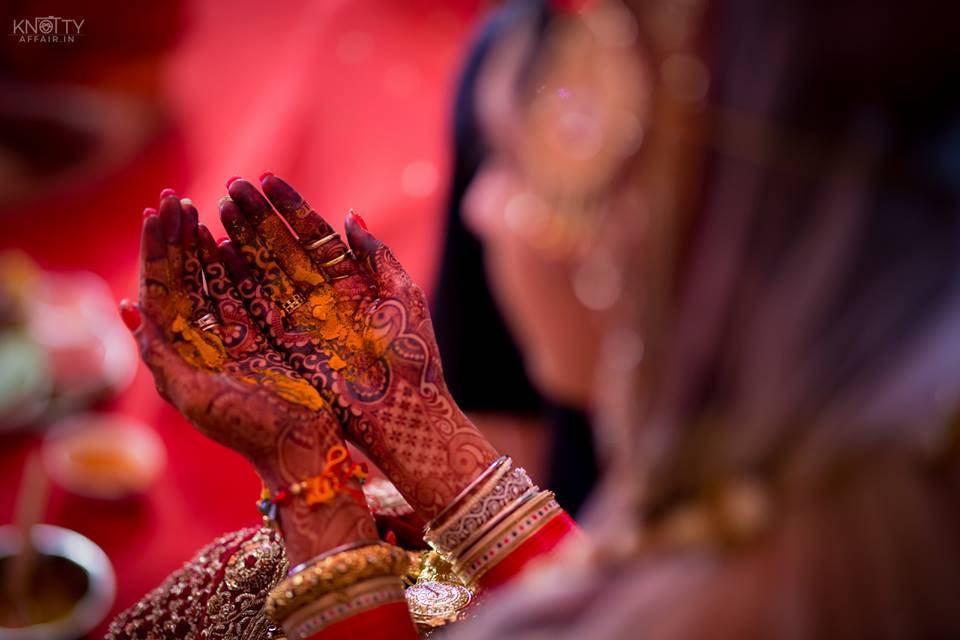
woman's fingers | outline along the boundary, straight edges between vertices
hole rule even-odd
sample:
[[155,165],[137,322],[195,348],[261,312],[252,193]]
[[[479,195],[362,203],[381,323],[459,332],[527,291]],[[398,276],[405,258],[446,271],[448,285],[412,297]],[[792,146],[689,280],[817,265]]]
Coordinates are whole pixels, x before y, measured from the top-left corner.
[[163,225],[158,215],[148,215],[143,222],[141,237],[139,304],[142,311],[164,325],[173,321],[174,312],[172,302],[174,290],[167,258],[167,244],[165,239]]
[[378,289],[379,297],[392,297],[408,302],[412,296],[422,296],[422,294],[388,247],[369,232],[361,218],[350,212],[345,219],[346,235],[360,266],[372,280]]
[[308,293],[326,281],[324,274],[316,268],[310,257],[287,226],[286,222],[276,212],[264,196],[249,182],[238,177],[229,183],[228,190],[231,198],[259,239],[301,292]]
[[217,246],[209,230],[203,225],[198,226],[198,252],[206,281],[207,291],[213,303],[220,325],[217,329],[228,351],[236,358],[259,352],[266,346],[263,337],[246,310],[240,295],[227,274],[227,269],[221,260]]
[[261,240],[253,227],[236,204],[228,197],[220,202],[220,212],[221,220],[232,242],[232,246],[236,249],[248,265],[250,274],[259,284],[265,294],[279,306],[292,309],[303,297],[294,282],[279,264],[270,250]]
[[169,194],[162,197],[158,210],[165,240],[168,246],[168,259],[170,263],[171,273],[174,277],[182,271],[183,261],[182,251],[180,247],[181,243],[182,209],[179,198],[174,194]]
[[192,308],[190,319],[198,323],[202,331],[216,317],[212,314],[214,310],[203,284],[203,274],[198,252],[198,211],[188,199],[181,200],[182,215],[180,227],[180,244],[183,260],[183,286]]
[[357,287],[354,276],[362,278],[363,274],[349,248],[326,220],[310,207],[300,194],[284,181],[268,173],[261,177],[261,183],[264,193],[276,209],[281,214],[298,235],[300,244],[309,254],[315,267],[340,291],[352,293]]
[[[161,326],[148,314],[141,313],[139,326],[133,332],[142,359],[152,373],[157,390],[162,397],[188,416],[193,415],[195,407],[206,405],[208,400],[196,386],[197,382],[204,378],[197,376],[197,368],[186,361],[180,351],[172,344]],[[124,301],[121,305],[121,315],[130,316],[137,308]]]
[[226,268],[240,298],[243,302],[249,314],[261,329],[277,342],[282,344],[285,340],[286,334],[283,324],[281,312],[272,299],[254,276],[249,266],[232,240],[219,243],[218,254],[220,261]]

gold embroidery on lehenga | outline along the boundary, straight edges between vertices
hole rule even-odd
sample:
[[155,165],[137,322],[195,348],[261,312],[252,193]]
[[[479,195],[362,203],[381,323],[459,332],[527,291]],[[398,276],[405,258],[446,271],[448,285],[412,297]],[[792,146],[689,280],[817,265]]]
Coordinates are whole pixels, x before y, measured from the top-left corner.
[[105,636],[106,640],[164,639],[193,640],[264,640],[282,638],[282,633],[263,614],[264,601],[271,588],[285,576],[288,565],[278,533],[272,530],[247,528],[221,537],[200,551],[194,558],[173,574],[160,586],[114,620]]

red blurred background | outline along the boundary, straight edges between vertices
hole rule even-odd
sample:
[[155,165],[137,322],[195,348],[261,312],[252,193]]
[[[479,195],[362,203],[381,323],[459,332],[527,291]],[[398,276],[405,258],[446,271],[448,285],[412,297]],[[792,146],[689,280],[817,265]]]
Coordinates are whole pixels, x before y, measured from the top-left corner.
[[[284,2],[197,0],[182,3],[94,2],[15,2],[0,11],[6,23],[18,16],[62,15],[84,18],[83,36],[76,44],[53,47],[4,41],[3,83],[19,99],[8,102],[6,142],[21,146],[32,163],[32,176],[8,179],[0,191],[1,248],[22,248],[46,270],[89,270],[105,278],[117,300],[136,295],[136,259],[141,210],[155,204],[165,186],[193,199],[204,223],[219,230],[215,206],[231,174],[253,177],[268,169],[289,180],[337,227],[349,207],[361,212],[371,228],[391,245],[416,280],[429,287],[437,254],[448,167],[448,123],[453,85],[472,25],[484,8],[479,0],[352,0],[295,0]],[[154,427],[167,446],[167,471],[145,496],[118,503],[83,499],[55,488],[43,520],[79,531],[101,546],[115,563],[119,592],[111,615],[130,605],[216,535],[256,522],[257,477],[239,456],[204,439],[155,393],[149,374],[141,366],[131,387],[98,408],[134,416]],[[0,523],[10,522],[23,461],[39,442],[40,431],[4,437],[0,462]],[[64,135],[45,120],[46,113],[82,117],[86,135]]]

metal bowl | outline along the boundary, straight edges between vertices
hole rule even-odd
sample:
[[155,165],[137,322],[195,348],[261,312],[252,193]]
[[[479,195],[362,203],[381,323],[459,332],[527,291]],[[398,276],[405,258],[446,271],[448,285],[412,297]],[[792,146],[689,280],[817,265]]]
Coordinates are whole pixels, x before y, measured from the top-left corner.
[[[108,558],[101,548],[84,536],[74,531],[51,525],[35,525],[31,533],[31,539],[38,553],[67,559],[85,571],[88,582],[87,591],[65,617],[46,623],[26,627],[10,628],[0,627],[0,638],[7,640],[71,640],[87,634],[105,618],[114,602],[116,587],[115,573]],[[22,542],[19,531],[14,526],[2,526],[0,530],[0,558],[12,556],[19,552]]]

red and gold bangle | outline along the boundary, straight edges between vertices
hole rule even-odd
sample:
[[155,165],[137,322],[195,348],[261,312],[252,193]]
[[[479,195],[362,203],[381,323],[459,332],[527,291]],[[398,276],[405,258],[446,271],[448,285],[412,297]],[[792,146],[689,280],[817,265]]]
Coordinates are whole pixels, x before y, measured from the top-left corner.
[[472,544],[481,531],[495,524],[516,509],[524,496],[534,493],[538,490],[521,467],[512,468],[512,462],[509,458],[500,464],[494,473],[489,474],[486,481],[478,487],[474,493],[466,498],[444,523],[438,525],[428,525],[424,533],[424,538],[430,546],[442,554],[451,558],[456,556]]
[[404,588],[400,578],[393,575],[387,575],[364,580],[334,592],[323,595],[293,613],[283,621],[283,629],[289,640],[298,640],[309,637],[338,622],[367,611],[392,603],[405,603]]
[[483,575],[535,534],[553,518],[562,512],[552,492],[542,491],[520,505],[514,512],[486,530],[478,540],[455,559],[454,568],[463,581],[474,590]]
[[273,494],[264,486],[257,507],[264,519],[266,525],[276,524],[278,506],[287,503],[295,497],[301,497],[309,507],[316,508],[333,500],[338,495],[345,492],[361,504],[366,505],[363,492],[351,485],[350,480],[355,479],[361,480],[367,476],[366,464],[360,463],[353,463],[345,446],[338,444],[328,450],[324,469],[320,474],[299,481],[279,490]]
[[[293,616],[299,611],[320,601],[326,602],[325,596],[332,594],[333,601],[341,602],[347,591],[355,592],[359,584],[378,578],[390,577],[394,580],[387,582],[401,586],[401,578],[409,569],[409,558],[402,549],[383,543],[369,545],[340,551],[334,549],[332,554],[321,557],[307,567],[283,580],[273,588],[266,601],[264,610],[267,616],[286,628],[289,619],[294,619],[298,625],[304,625],[322,612],[312,608],[309,616]],[[378,598],[364,600],[367,605],[374,606],[383,601]]]
[[430,546],[451,563],[453,570],[467,587],[475,589],[481,586],[482,578],[512,553],[537,536],[550,522],[563,513],[552,492],[542,491],[531,481],[522,468],[513,468],[510,458],[501,458],[496,461],[442,512],[443,518],[435,518],[425,529],[424,538]]

